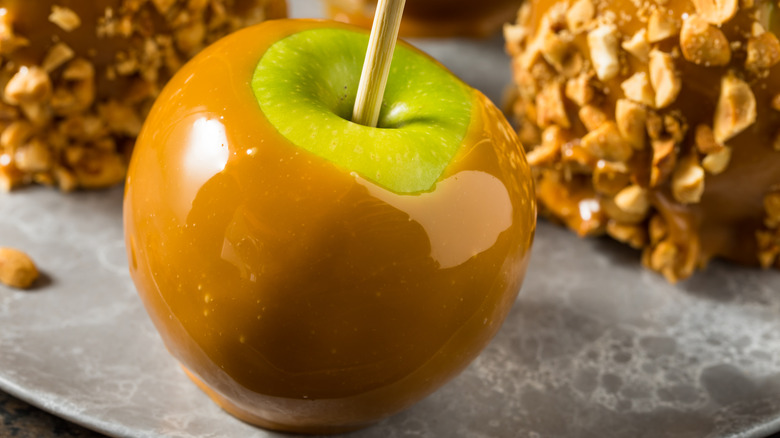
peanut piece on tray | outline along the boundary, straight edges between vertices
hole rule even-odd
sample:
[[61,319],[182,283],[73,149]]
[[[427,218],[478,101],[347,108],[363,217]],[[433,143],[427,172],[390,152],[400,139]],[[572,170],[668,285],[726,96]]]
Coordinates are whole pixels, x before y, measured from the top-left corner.
[[11,248],[0,248],[0,282],[14,288],[24,289],[29,288],[38,277],[39,273],[33,261],[28,255],[21,251]]

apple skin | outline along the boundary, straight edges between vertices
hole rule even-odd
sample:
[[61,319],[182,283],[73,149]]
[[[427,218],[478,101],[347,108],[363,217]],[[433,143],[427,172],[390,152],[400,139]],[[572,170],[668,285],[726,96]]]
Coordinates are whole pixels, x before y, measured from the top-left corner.
[[143,302],[165,344],[195,382],[229,413],[261,427],[301,433],[333,433],[361,428],[413,405],[462,371],[489,342],[503,322],[517,296],[527,267],[536,221],[531,173],[513,129],[490,101],[474,89],[472,117],[462,146],[433,189],[420,195],[397,195],[289,142],[266,120],[250,87],[253,69],[269,45],[293,33],[316,28],[358,29],[337,23],[303,20],[277,20],[242,30],[217,42],[184,66],[164,89],[144,125],[129,168],[124,205],[124,226],[131,274]]

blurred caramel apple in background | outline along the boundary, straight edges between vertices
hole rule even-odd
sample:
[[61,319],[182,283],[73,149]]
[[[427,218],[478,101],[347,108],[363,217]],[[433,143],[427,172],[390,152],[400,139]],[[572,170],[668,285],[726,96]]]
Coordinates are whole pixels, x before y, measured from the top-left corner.
[[286,13],[285,0],[218,0],[198,1],[176,0],[3,0],[0,4],[0,167],[0,189],[5,190],[32,183],[54,185],[65,191],[81,188],[98,188],[117,184],[124,180],[130,152],[151,104],[166,82],[184,62],[205,46],[231,31],[266,19],[283,17]]
[[512,108],[537,181],[536,189],[542,212],[583,236],[605,234],[641,250],[644,264],[672,281],[688,277],[715,256],[762,267],[780,266],[780,49],[777,3],[768,1],[689,1],[603,2],[576,0],[531,2],[522,7],[516,25],[506,27],[507,50],[512,56],[516,89]]
[[[408,37],[488,37],[498,32],[504,24],[514,20],[522,0],[485,0],[481,1],[461,0],[411,0],[407,2],[401,27],[401,35]],[[373,0],[323,0],[331,17],[337,20],[367,27],[371,26],[377,1]]]
[[271,429],[309,433],[337,432],[361,428],[412,405],[461,372],[489,342],[510,310],[524,277],[535,227],[535,205],[531,174],[515,132],[494,105],[430,58],[406,44],[396,47],[377,128],[350,122],[368,37],[364,30],[336,22],[276,20],[240,31],[210,46],[181,69],[164,90],[152,110],[136,146],[127,181],[124,209],[126,240],[132,276],[145,305],[167,347],[197,383],[227,411],[248,422]]

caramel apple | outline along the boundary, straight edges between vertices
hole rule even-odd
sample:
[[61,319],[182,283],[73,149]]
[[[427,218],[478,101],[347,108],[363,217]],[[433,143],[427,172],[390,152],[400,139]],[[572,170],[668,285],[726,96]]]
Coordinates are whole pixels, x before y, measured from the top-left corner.
[[81,188],[96,188],[117,184],[124,180],[129,154],[149,107],[165,83],[184,62],[206,45],[229,32],[265,19],[283,17],[286,12],[285,0],[213,0],[197,2],[184,0],[3,0],[0,4],[0,158],[0,189],[7,190],[34,182],[56,186],[65,191]]
[[[481,1],[463,0],[414,0],[408,2],[401,27],[401,35],[408,37],[451,37],[455,36],[476,37],[487,37],[498,32],[504,24],[515,20],[517,9],[523,0],[485,0]],[[339,21],[370,27],[376,6],[376,0],[324,0],[330,16]]]
[[513,110],[534,171],[537,195],[544,213],[582,235],[606,234],[643,251],[643,263],[672,281],[688,277],[715,256],[762,267],[780,266],[780,83],[777,3],[760,0],[748,2],[695,0],[597,2],[590,0],[570,1],[537,1],[523,6],[516,25],[506,28],[507,48],[513,59],[516,93]]
[[462,371],[495,334],[516,298],[526,268],[535,227],[535,202],[530,171],[513,129],[491,102],[416,49],[404,44],[396,46],[377,128],[350,122],[368,37],[364,30],[337,22],[274,20],[235,33],[210,46],[181,69],[162,92],[147,119],[132,158],[126,186],[124,217],[130,270],[142,300],[168,348],[196,383],[227,411],[248,422],[271,429],[308,433],[331,433],[361,428],[412,405]]

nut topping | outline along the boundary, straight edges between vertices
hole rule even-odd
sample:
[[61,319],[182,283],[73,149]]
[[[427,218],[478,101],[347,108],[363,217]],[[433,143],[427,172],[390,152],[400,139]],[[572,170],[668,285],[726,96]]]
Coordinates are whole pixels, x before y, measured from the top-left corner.
[[723,24],[732,18],[736,14],[738,7],[738,0],[693,0],[694,5],[698,14],[709,23],[717,25]]
[[628,40],[623,42],[621,47],[639,60],[643,62],[649,62],[650,45],[647,38],[647,33],[644,28],[637,32]]
[[74,51],[66,44],[61,42],[54,45],[48,52],[42,63],[41,67],[49,73],[55,70],[70,60],[75,56]]
[[74,11],[68,8],[55,5],[53,5],[49,17],[49,21],[55,24],[67,32],[73,31],[81,25],[81,19]]
[[652,107],[655,103],[655,93],[646,72],[638,72],[633,74],[630,78],[626,79],[621,85],[623,92],[628,99]]
[[657,50],[650,51],[649,71],[650,75],[650,81],[656,93],[655,98],[655,108],[663,108],[671,104],[677,97],[682,86],[682,82],[676,72],[673,59],[671,55]]
[[595,8],[591,0],[577,0],[568,10],[566,13],[566,21],[570,31],[575,34],[579,33],[585,30],[587,24],[593,19],[595,12]]
[[768,70],[780,62],[780,42],[773,32],[764,32],[757,36],[752,37],[748,40],[747,47],[747,58],[745,62],[745,68],[754,73],[759,74],[763,73],[768,74]]
[[640,249],[646,245],[647,241],[647,233],[642,225],[627,224],[621,223],[611,219],[607,224],[606,229],[607,234],[618,241],[625,243],[636,249]]
[[566,141],[565,136],[562,129],[558,125],[553,125],[548,127],[543,131],[541,144],[533,149],[526,155],[530,165],[539,166],[553,163],[560,158],[561,151],[561,147]]
[[674,36],[678,33],[679,26],[675,18],[667,11],[658,8],[654,10],[649,18],[647,28],[647,41],[651,43],[655,43]]
[[628,213],[645,216],[650,209],[650,204],[647,190],[637,185],[632,185],[623,189],[615,196],[614,201],[617,206],[622,210]]
[[654,214],[651,218],[648,224],[648,232],[650,240],[652,244],[656,244],[668,236],[668,227],[663,217],[659,214]]
[[730,147],[723,147],[721,150],[707,154],[702,160],[702,167],[711,174],[716,175],[722,173],[727,167],[731,159],[732,151]]
[[627,162],[633,153],[631,146],[623,138],[614,122],[609,121],[603,124],[597,129],[590,132],[582,138],[581,143],[582,147],[597,159],[603,159],[608,161],[621,162]]
[[716,153],[725,147],[716,141],[712,130],[708,125],[697,125],[695,132],[695,143],[699,152],[703,154],[707,154]]
[[[765,266],[780,267],[780,182],[773,173],[780,159],[780,125],[780,94],[771,76],[780,66],[780,36],[769,30],[768,6],[752,0],[695,0],[690,4],[661,0],[649,3],[631,2],[619,5],[591,0],[553,0],[553,6],[572,6],[563,12],[527,14],[522,22],[529,39],[539,42],[535,62],[524,69],[519,61],[530,53],[521,46],[513,60],[515,83],[520,91],[513,104],[521,132],[536,131],[535,140],[528,142],[535,178],[545,187],[539,197],[543,210],[582,234],[604,233],[620,241],[643,249],[642,262],[672,281],[687,277],[713,257],[724,256],[747,261],[753,255]],[[574,212],[583,198],[598,201],[600,217],[585,227]],[[763,199],[765,205],[724,196],[721,203],[713,202],[721,191],[733,190],[732,185],[745,192],[745,199]],[[743,254],[754,246],[738,244],[746,228],[760,240],[756,254]],[[702,241],[702,229],[724,234],[723,245],[710,245]],[[566,84],[561,93],[549,93],[551,106],[541,96],[551,84]],[[556,141],[540,140],[540,120],[548,124],[544,136],[558,133]],[[723,209],[746,208],[735,215],[715,218]],[[753,187],[751,171],[760,176]],[[552,120],[565,117],[565,126]],[[532,2],[525,11],[537,8]],[[552,31],[545,41],[540,36]],[[563,105],[556,96],[563,93]]]
[[680,35],[680,46],[685,59],[699,65],[710,66],[719,66],[726,65],[730,62],[731,56],[731,51],[729,43],[722,31],[709,23],[698,15],[694,14],[684,21]]
[[695,156],[691,155],[681,160],[674,172],[672,179],[672,192],[675,199],[679,202],[685,204],[695,203],[699,202],[704,190],[704,169],[698,164]]
[[647,111],[643,106],[627,99],[619,99],[616,103],[615,116],[617,126],[621,134],[635,150],[642,150],[645,146]]
[[582,73],[574,78],[567,80],[565,88],[565,95],[579,106],[583,106],[589,103],[594,98],[596,93],[595,88],[592,83],[592,74]]
[[677,160],[677,155],[675,149],[675,143],[673,139],[655,139],[651,142],[653,153],[652,164],[650,178],[650,187],[656,187],[662,184],[674,170]]
[[10,248],[0,248],[0,282],[12,287],[22,289],[29,288],[38,277],[39,273],[32,259],[25,252]]
[[594,188],[597,192],[608,196],[613,197],[630,183],[630,175],[626,164],[599,160],[593,171],[592,182]]
[[567,129],[571,125],[566,113],[561,92],[561,87],[559,83],[553,81],[546,84],[536,98],[537,114],[537,124],[541,127],[546,127],[552,124],[556,124]]
[[608,117],[599,107],[592,105],[585,105],[580,108],[578,115],[583,124],[588,131],[594,131],[603,124],[608,121]]
[[44,70],[36,66],[31,67],[21,67],[18,71],[7,84],[4,91],[4,95],[6,102],[16,105],[23,103],[35,103],[45,101],[50,97],[52,89],[52,85],[48,75]]
[[722,78],[720,94],[714,117],[714,133],[715,141],[722,144],[735,136],[754,123],[757,116],[755,96],[747,83],[736,77],[732,72]]
[[590,54],[590,58],[595,68],[596,74],[600,80],[605,81],[614,78],[620,72],[620,64],[618,54],[618,49],[619,37],[617,27],[611,24],[602,24],[590,31],[587,38]]

